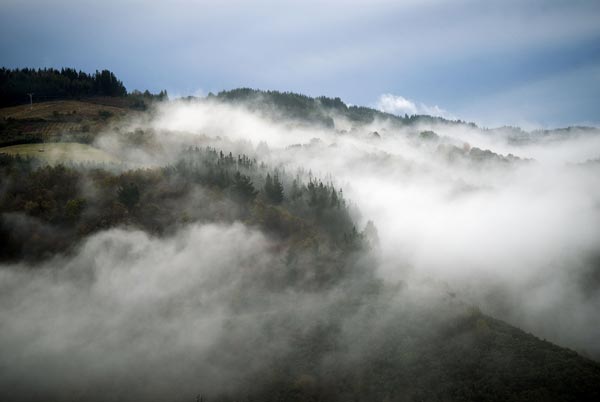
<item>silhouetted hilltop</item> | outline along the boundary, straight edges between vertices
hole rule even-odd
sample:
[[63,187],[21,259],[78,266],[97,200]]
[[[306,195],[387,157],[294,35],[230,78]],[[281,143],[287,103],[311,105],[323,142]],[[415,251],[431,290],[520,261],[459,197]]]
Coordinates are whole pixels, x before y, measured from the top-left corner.
[[109,70],[103,70],[90,74],[70,68],[63,68],[59,70],[51,68],[39,69],[24,68],[20,69],[14,69],[0,68],[0,107],[22,104],[30,101],[29,94],[33,94],[36,101],[43,100],[51,100],[95,96],[124,96],[128,93],[122,82]]
[[332,98],[323,96],[313,97],[291,92],[268,91],[246,88],[240,88],[221,92],[216,95],[209,94],[209,98],[215,98],[222,101],[247,105],[252,110],[258,110],[270,116],[320,124],[330,127],[334,125],[333,116],[344,117],[352,122],[365,124],[372,123],[377,119],[388,120],[400,125],[411,125],[420,123],[435,124],[449,123],[460,124],[468,124],[459,120],[453,121],[440,117],[425,115],[400,116],[363,106],[350,106],[346,104],[338,97]]

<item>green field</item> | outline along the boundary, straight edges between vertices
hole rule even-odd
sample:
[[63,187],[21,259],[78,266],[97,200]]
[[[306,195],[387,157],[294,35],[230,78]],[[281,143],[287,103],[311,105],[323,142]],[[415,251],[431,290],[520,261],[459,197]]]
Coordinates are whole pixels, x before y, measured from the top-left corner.
[[51,163],[70,162],[92,162],[119,163],[120,160],[102,150],[89,145],[77,143],[69,143],[52,143],[24,144],[5,147],[0,147],[0,153],[5,153],[11,155],[18,155],[39,158]]

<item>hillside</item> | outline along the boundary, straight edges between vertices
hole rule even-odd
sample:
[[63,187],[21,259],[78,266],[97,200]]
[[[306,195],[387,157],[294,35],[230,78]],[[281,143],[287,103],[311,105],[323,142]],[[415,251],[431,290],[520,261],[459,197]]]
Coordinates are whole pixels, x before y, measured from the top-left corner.
[[[322,208],[312,203],[312,191],[328,197],[336,191],[319,183],[302,185],[288,177],[282,176],[284,194],[291,194],[282,203],[261,186],[266,174],[256,163],[242,155],[229,158],[214,150],[201,151],[189,150],[174,168],[123,172],[117,175],[94,168],[45,167],[32,159],[2,158],[2,180],[8,184],[0,203],[3,220],[0,236],[4,245],[1,258],[15,261],[47,259],[58,253],[76,253],[76,245],[95,232],[115,226],[128,225],[164,236],[173,233],[178,226],[198,221],[231,222],[240,219],[269,231],[284,252],[286,263],[281,267],[275,266],[251,280],[263,291],[277,295],[285,289],[327,294],[330,289],[347,289],[353,296],[324,308],[316,322],[296,333],[293,326],[278,335],[284,338],[292,336],[297,346],[270,368],[255,373],[258,377],[236,391],[212,396],[218,400],[345,400],[349,398],[373,400],[402,400],[595,401],[600,395],[600,364],[549,343],[469,308],[456,300],[439,300],[427,307],[409,307],[410,296],[399,310],[389,304],[390,291],[373,277],[368,266],[351,262],[369,240],[367,232],[357,233],[347,213],[344,198],[324,199]],[[210,184],[211,191],[204,196],[201,209],[186,207],[196,187]],[[351,345],[366,347],[358,363],[348,364],[345,349]],[[76,189],[82,181],[90,181],[97,189],[92,197]],[[373,313],[367,315],[353,307],[360,298]],[[24,392],[19,386],[4,384],[2,388],[18,396]],[[316,244],[320,244],[319,251],[309,258],[297,258]],[[359,322],[361,326],[344,335],[347,320]],[[17,213],[28,217],[16,232],[14,225]],[[357,269],[364,272],[348,283],[346,278]],[[325,361],[332,366],[329,370],[320,365]],[[229,212],[234,205],[238,206],[236,214]],[[239,306],[242,310],[261,307]],[[404,290],[396,296],[403,300]],[[61,236],[47,236],[54,231]]]
[[[452,122],[440,117],[423,115],[401,116],[382,112],[372,108],[361,106],[348,106],[339,98],[330,98],[323,96],[314,98],[304,95],[290,92],[268,91],[257,90],[248,88],[241,88],[220,92],[216,95],[209,95],[209,99],[213,97],[222,101],[246,105],[252,109],[264,113],[269,117],[277,119],[301,121],[333,127],[333,117],[343,117],[356,124],[369,124],[377,119],[386,120],[402,125],[410,125],[422,123],[430,124],[439,123],[450,123]],[[460,120],[452,123],[462,123]]]
[[64,68],[60,70],[52,69],[9,69],[2,67],[0,71],[0,107],[29,103],[34,96],[36,101],[44,101],[60,99],[96,96],[110,96],[114,97],[125,96],[127,92],[122,82],[109,70],[96,71],[93,75],[70,68]]
[[108,126],[111,121],[117,120],[135,112],[125,108],[105,105],[95,102],[70,100],[68,101],[52,101],[4,108],[0,108],[0,146],[4,146],[29,143],[56,142],[65,140],[86,143],[91,142],[96,134]]
[[[290,92],[268,91],[246,88],[240,88],[208,95],[209,99],[213,98],[234,104],[244,105],[251,110],[257,111],[274,120],[322,125],[333,129],[335,119],[343,118],[356,125],[363,125],[370,124],[376,121],[385,122],[398,127],[413,127],[424,126],[428,127],[445,126],[469,129],[480,129],[475,123],[458,120],[450,120],[439,116],[421,115],[407,115],[401,116],[380,111],[371,107],[348,105],[339,98],[331,98],[323,96],[313,97]],[[496,128],[481,128],[487,135],[504,137],[514,143],[526,144],[549,139],[559,140],[569,136],[580,135],[595,135],[595,127],[580,126],[551,129],[542,129],[526,131],[518,127],[505,126]]]
[[[450,137],[453,129],[476,126],[428,116],[395,116],[364,107],[348,106],[338,98],[312,98],[297,94],[239,89],[197,100],[158,103],[143,112],[120,102],[125,98],[96,97],[0,108],[0,319],[7,324],[0,333],[0,399],[24,401],[41,399],[71,401],[132,400],[194,400],[200,394],[209,401],[594,401],[600,399],[600,363],[507,323],[474,302],[471,293],[451,287],[443,277],[423,281],[410,274],[406,242],[393,245],[404,253],[385,260],[383,234],[392,221],[379,220],[377,228],[348,194],[358,195],[364,187],[368,199],[389,197],[395,216],[410,208],[417,180],[432,184],[447,206],[473,196],[464,226],[475,225],[471,216],[487,206],[494,191],[520,169],[537,169],[529,159],[470,146]],[[342,133],[334,125],[339,118],[353,122],[355,130]],[[370,124],[381,119],[393,127],[374,135]],[[423,213],[417,221],[404,220],[401,227],[436,222]],[[393,281],[380,272],[385,263],[399,270]],[[421,125],[447,125],[447,134],[421,129]],[[426,209],[436,193],[427,187]],[[178,125],[199,117],[201,125]],[[390,188],[382,187],[389,174]],[[243,105],[244,113],[230,106]]]

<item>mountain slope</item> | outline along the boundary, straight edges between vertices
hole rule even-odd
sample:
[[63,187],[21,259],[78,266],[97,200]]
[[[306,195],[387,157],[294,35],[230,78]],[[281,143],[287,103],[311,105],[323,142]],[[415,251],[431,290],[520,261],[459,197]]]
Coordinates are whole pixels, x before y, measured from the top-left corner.
[[[600,364],[489,316],[448,290],[444,283],[396,282],[379,277],[378,234],[373,222],[358,226],[358,213],[336,184],[335,177],[320,178],[302,165],[295,171],[277,163],[275,146],[230,140],[220,125],[186,133],[151,125],[157,110],[133,111],[97,97],[91,102],[63,101],[0,109],[2,140],[23,141],[25,132],[36,141],[94,141],[107,158],[87,157],[95,148],[59,143],[0,149],[0,321],[0,399],[14,401],[195,400],[200,393],[210,401],[589,401],[600,400]],[[241,89],[210,96],[193,104],[210,106],[210,102],[239,105],[285,124],[274,125],[277,131],[298,123],[320,126],[309,134],[322,133],[340,117],[360,127],[381,119],[400,127],[409,126],[407,143],[426,150],[424,160],[444,161],[443,168],[450,172],[456,166],[486,172],[486,168],[534,164],[475,147],[448,144],[443,135],[421,130],[420,124],[443,124],[462,128],[466,124],[428,116],[399,117],[369,108],[345,105],[339,98],[311,98],[299,94]],[[280,148],[296,162],[333,158],[345,148],[306,136],[307,143]],[[418,179],[417,168],[397,155],[358,152],[345,168],[367,169],[363,163],[383,167],[378,174],[400,167]],[[353,134],[370,136],[360,144],[380,144],[392,136],[364,127]],[[60,162],[40,156],[54,148],[65,152]],[[570,130],[518,135],[569,136]],[[336,142],[347,134],[333,129],[327,132]],[[178,121],[200,112],[191,108],[189,114],[175,115]],[[400,258],[392,263],[403,273],[405,261]],[[71,131],[48,125],[70,123]],[[405,182],[395,180],[393,185],[404,190]],[[443,201],[453,203],[455,194]]]

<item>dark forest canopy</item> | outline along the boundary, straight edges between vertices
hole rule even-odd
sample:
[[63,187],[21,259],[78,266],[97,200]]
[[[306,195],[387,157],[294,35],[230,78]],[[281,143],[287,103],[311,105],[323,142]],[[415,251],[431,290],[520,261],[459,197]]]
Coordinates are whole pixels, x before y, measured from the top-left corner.
[[[114,73],[106,69],[92,73],[88,73],[71,68],[63,68],[59,69],[49,68],[40,69],[26,68],[9,69],[2,67],[0,71],[0,107],[22,104],[30,102],[29,94],[32,94],[34,102],[85,97],[105,96],[112,97],[123,97],[129,95],[122,81],[117,78]],[[166,91],[162,91],[157,95],[153,95],[148,91],[142,92],[135,90],[130,95],[137,97],[154,97],[160,100],[167,97]]]
[[124,96],[128,93],[122,81],[118,80],[114,73],[108,70],[97,71],[90,74],[70,68],[55,69],[51,68],[39,69],[24,68],[20,69],[14,69],[0,68],[0,106],[7,106],[25,103],[30,101],[28,94],[32,93],[36,100],[51,100],[63,98],[71,98],[91,96]]
[[[0,172],[4,185],[0,200],[0,243],[5,244],[0,253],[0,262],[26,260],[33,261],[64,252],[87,236],[98,231],[122,225],[135,227],[156,235],[172,233],[185,224],[210,221],[229,222],[240,220],[257,226],[281,239],[292,239],[303,244],[327,244],[345,251],[357,246],[361,241],[342,193],[331,184],[311,177],[308,182],[267,167],[244,155],[225,154],[212,148],[190,148],[182,154],[177,163],[160,168],[132,170],[117,173],[104,169],[102,165],[45,165],[36,159],[0,154]],[[200,191],[207,195],[200,209],[194,199]],[[17,231],[10,222],[18,215],[21,222]],[[43,233],[50,228],[61,235],[47,236]]]

